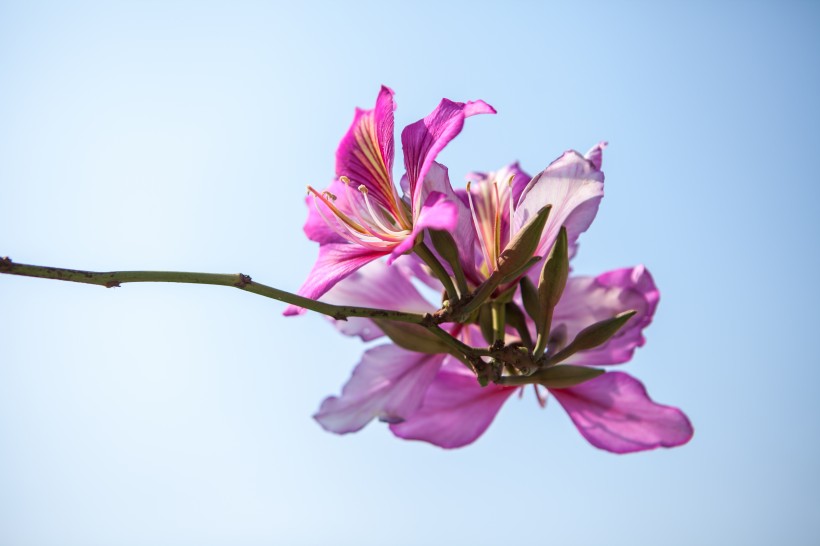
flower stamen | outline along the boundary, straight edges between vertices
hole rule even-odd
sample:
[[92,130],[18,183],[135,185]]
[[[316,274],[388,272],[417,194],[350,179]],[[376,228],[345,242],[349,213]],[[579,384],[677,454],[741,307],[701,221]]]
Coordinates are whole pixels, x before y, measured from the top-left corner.
[[493,273],[495,263],[491,260],[488,250],[488,248],[483,235],[483,230],[477,216],[471,192],[471,181],[468,181],[466,185],[466,190],[470,209],[476,233],[478,234],[481,250],[488,268],[488,273]]

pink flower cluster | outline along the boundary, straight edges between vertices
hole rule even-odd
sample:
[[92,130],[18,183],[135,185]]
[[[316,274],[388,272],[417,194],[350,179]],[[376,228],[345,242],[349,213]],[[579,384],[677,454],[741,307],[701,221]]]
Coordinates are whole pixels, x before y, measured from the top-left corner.
[[[640,382],[626,373],[595,368],[627,362],[645,341],[642,330],[650,324],[660,296],[651,275],[643,266],[614,270],[594,277],[561,275],[561,266],[576,253],[578,236],[591,225],[603,194],[602,154],[606,143],[598,144],[585,154],[568,151],[532,178],[515,163],[492,173],[472,173],[466,189],[452,189],[446,167],[436,162],[437,154],[461,131],[468,116],[496,113],[485,101],[460,103],[444,99],[428,116],[404,128],[401,134],[405,173],[397,185],[393,178],[394,140],[393,91],[383,86],[372,110],[358,110],[336,153],[336,177],[324,192],[309,188],[306,235],[319,244],[319,256],[299,294],[335,304],[426,314],[468,354],[424,344],[430,336],[399,324],[399,330],[381,321],[361,317],[334,322],[341,333],[368,341],[386,336],[393,341],[368,348],[339,396],[325,399],[315,417],[324,429],[340,434],[358,431],[374,418],[387,422],[394,435],[452,449],[472,443],[487,429],[507,398],[530,388],[542,408],[551,394],[591,445],[619,454],[687,443],[694,432],[688,419],[679,409],[653,402]],[[442,305],[429,303],[412,282],[416,280],[444,293]],[[302,312],[291,306],[285,314]],[[407,336],[419,337],[409,346]]]

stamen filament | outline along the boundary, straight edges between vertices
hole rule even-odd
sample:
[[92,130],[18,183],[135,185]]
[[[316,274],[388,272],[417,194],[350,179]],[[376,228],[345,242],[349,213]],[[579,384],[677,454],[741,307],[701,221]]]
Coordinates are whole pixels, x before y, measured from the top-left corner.
[[487,246],[482,233],[481,225],[478,220],[475,209],[471,193],[471,181],[468,181],[466,187],[470,209],[475,228],[478,235],[482,253],[488,268],[488,273],[491,274],[494,270],[495,262],[491,261]]

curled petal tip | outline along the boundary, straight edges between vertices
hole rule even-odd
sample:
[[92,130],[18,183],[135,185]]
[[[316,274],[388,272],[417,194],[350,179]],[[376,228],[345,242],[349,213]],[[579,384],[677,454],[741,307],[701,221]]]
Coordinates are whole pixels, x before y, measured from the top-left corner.
[[482,100],[478,100],[474,101],[469,101],[465,103],[464,112],[465,117],[469,117],[474,115],[483,114],[496,114],[497,112],[495,108]]

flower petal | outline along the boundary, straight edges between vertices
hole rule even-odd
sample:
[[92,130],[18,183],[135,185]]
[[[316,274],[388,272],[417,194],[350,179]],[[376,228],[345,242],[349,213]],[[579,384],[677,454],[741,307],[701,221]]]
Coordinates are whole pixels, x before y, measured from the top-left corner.
[[[342,243],[346,241],[339,233],[329,226],[326,219],[333,219],[335,215],[328,207],[313,195],[309,195],[305,198],[308,209],[308,217],[303,228],[304,232],[310,240],[323,244],[334,243]],[[325,191],[336,197],[334,205],[344,212],[348,212],[350,209],[347,190],[342,182],[336,178]]]
[[[386,254],[382,251],[376,251],[348,243],[333,243],[320,245],[318,258],[304,283],[297,293],[302,296],[313,299],[318,299],[337,283],[365,265]],[[285,316],[290,316],[304,313],[304,309],[291,304],[284,312]]]
[[622,372],[610,372],[575,387],[564,389],[549,389],[564,408],[582,435],[594,446],[615,453],[627,453],[663,447],[674,447],[687,443],[693,435],[692,425],[684,413],[676,408],[655,403],[649,397],[642,383]]
[[374,347],[363,354],[361,361],[344,387],[340,397],[330,397],[324,400],[319,410],[314,417],[325,430],[341,434],[358,431],[376,417],[388,422],[397,422],[413,413],[420,403],[425,391],[435,376],[445,356],[440,354],[430,355],[407,351],[391,344]]
[[442,192],[430,192],[414,223],[412,233],[394,248],[391,255],[388,259],[388,264],[403,254],[411,250],[415,244],[416,238],[426,228],[440,230],[453,231],[456,226],[458,215],[456,203],[448,199]]
[[382,86],[373,109],[369,110],[356,109],[353,122],[341,141],[336,153],[336,176],[347,176],[356,188],[360,185],[367,187],[370,196],[389,211],[395,212],[398,199],[392,180],[392,172],[394,153],[394,112],[393,91],[386,86]]
[[422,194],[420,181],[424,181],[426,175],[437,155],[462,129],[465,118],[475,115],[495,113],[494,109],[483,101],[461,103],[443,99],[433,112],[426,117],[406,127],[402,132],[401,138],[404,154],[405,166],[408,177],[412,209],[417,212],[426,199]]
[[[464,368],[464,373],[454,366],[443,366],[430,385],[418,410],[405,419],[402,423],[390,425],[391,431],[400,438],[425,441],[443,448],[457,448],[470,444],[485,432],[508,397],[518,389],[514,387],[503,387],[491,384],[483,388],[479,385],[475,376]],[[463,368],[461,363],[454,364]]]
[[[427,198],[430,193],[437,192],[444,194],[449,202],[454,203],[456,210],[456,224],[452,229],[448,229],[454,240],[459,251],[459,258],[463,270],[468,279],[475,284],[479,284],[484,279],[474,274],[475,264],[476,236],[465,192],[463,196],[459,195],[458,190],[453,189],[449,180],[448,169],[443,165],[434,161],[427,173],[422,191],[422,195]],[[441,260],[445,268],[451,273],[450,268],[445,260]],[[406,175],[402,180],[403,185],[407,179]]]
[[[417,313],[435,312],[436,308],[427,301],[411,283],[407,269],[387,265],[381,261],[375,261],[365,266],[338,283],[322,297],[322,301],[334,304],[360,306]],[[369,341],[384,334],[371,319],[350,317],[345,321],[333,320],[336,329],[345,335],[358,336],[365,341]]]
[[533,178],[523,191],[514,214],[513,229],[516,233],[544,206],[551,204],[552,208],[539,245],[536,254],[544,256],[552,246],[561,227],[566,225],[571,257],[575,254],[577,237],[588,228],[595,216],[603,193],[604,176],[594,163],[574,151],[568,151]]
[[596,277],[571,277],[555,310],[553,321],[553,326],[565,325],[567,334],[567,341],[571,341],[580,330],[596,322],[611,318],[624,311],[633,310],[638,312],[612,338],[602,345],[594,349],[577,353],[567,360],[568,364],[594,365],[618,364],[630,360],[636,348],[644,345],[645,341],[642,331],[651,323],[660,295],[651,275],[643,265],[608,272]]

